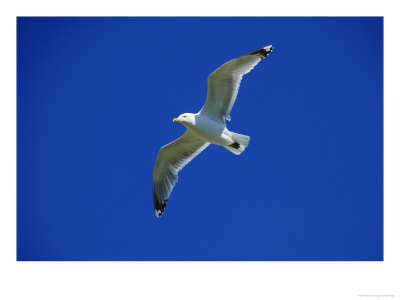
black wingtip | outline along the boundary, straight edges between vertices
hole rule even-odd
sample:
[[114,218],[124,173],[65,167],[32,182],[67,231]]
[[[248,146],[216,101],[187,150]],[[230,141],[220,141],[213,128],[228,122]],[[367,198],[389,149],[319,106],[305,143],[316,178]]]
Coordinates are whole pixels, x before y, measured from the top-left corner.
[[159,218],[160,218],[163,213],[163,211],[159,210],[155,210],[156,217]]
[[159,200],[155,192],[154,185],[153,186],[153,201],[155,213],[157,218],[161,217],[161,216],[163,213],[167,203],[168,199],[166,199],[162,201]]
[[263,57],[261,58],[264,58],[274,50],[275,49],[271,46],[267,46],[267,47],[262,48],[251,52],[245,55],[259,55]]
[[240,144],[235,141],[233,144],[229,145],[229,146],[233,148],[238,149],[240,148]]

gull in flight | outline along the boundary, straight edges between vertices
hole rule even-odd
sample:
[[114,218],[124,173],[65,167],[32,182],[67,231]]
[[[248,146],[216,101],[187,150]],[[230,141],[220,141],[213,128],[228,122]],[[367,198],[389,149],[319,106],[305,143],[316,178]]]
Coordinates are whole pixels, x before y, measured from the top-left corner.
[[249,144],[250,137],[229,131],[226,126],[225,120],[230,121],[230,112],[236,99],[240,84],[243,76],[249,72],[263,59],[274,50],[272,46],[266,46],[266,47],[256,50],[229,61],[214,71],[208,78],[208,91],[206,101],[204,105],[198,113],[185,113],[174,119],[173,122],[179,122],[187,128],[185,133],[178,139],[162,147],[159,151],[154,170],[153,177],[153,200],[156,216],[159,217],[163,214],[167,201],[178,178],[178,172],[201,152],[211,144],[219,145],[224,147],[228,150],[237,155],[241,154]]

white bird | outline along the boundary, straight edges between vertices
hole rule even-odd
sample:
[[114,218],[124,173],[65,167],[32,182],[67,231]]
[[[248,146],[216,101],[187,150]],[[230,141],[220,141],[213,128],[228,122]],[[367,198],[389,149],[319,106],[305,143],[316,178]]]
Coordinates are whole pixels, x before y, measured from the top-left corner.
[[178,118],[173,119],[173,122],[179,122],[187,128],[186,132],[178,139],[162,147],[159,152],[156,162],[153,175],[153,200],[156,216],[159,217],[163,214],[167,201],[178,178],[178,172],[211,143],[217,145],[223,146],[230,151],[237,155],[241,154],[248,145],[250,138],[251,137],[229,131],[226,127],[225,119],[230,121],[230,112],[236,99],[242,77],[249,72],[263,59],[274,50],[272,46],[266,46],[266,47],[256,50],[229,61],[213,72],[208,78],[208,92],[206,102],[200,111],[196,114],[190,113],[181,114]]

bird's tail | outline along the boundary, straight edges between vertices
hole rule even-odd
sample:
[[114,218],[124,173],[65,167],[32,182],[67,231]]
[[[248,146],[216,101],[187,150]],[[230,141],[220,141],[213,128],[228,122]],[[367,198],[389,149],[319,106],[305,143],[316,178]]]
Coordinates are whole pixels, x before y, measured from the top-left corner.
[[232,132],[230,132],[231,136],[234,141],[235,142],[228,146],[225,146],[226,149],[237,155],[241,154],[245,149],[248,145],[250,140],[250,137],[248,136]]

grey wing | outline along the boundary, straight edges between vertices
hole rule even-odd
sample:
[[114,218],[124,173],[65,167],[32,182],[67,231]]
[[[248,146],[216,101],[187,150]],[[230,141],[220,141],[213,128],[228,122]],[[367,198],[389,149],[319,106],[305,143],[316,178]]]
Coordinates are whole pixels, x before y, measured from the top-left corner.
[[178,178],[178,172],[187,164],[209,145],[209,143],[199,138],[188,130],[180,138],[162,147],[159,152],[156,162],[153,175],[153,201],[154,207],[157,217],[161,216],[164,211],[166,204]]
[[230,112],[236,99],[240,84],[243,76],[249,72],[263,59],[274,50],[271,45],[266,47],[256,50],[232,60],[226,63],[212,73],[208,78],[208,92],[206,101],[200,112],[209,116],[218,121],[225,122],[225,118],[230,122]]

